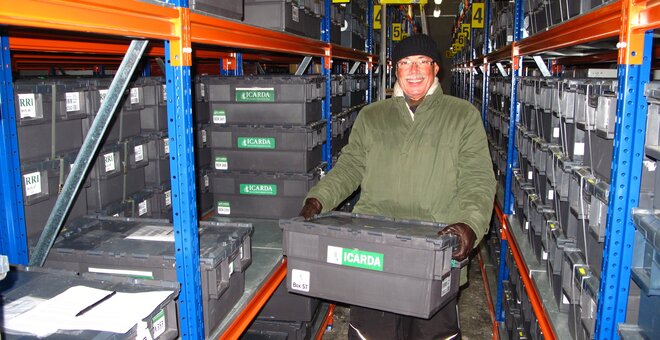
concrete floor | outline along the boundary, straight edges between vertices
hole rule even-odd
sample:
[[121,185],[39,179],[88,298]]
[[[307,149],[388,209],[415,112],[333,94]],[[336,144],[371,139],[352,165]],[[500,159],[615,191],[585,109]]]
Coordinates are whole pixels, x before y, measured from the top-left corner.
[[[459,297],[459,315],[463,336],[462,340],[487,340],[492,339],[492,325],[482,275],[480,270],[478,258],[473,256],[469,265],[469,283],[461,289]],[[324,340],[341,340],[347,338],[347,329],[350,312],[350,308],[343,306],[337,306],[334,313],[332,330],[326,331],[323,337]],[[489,260],[487,251],[482,250],[481,253],[489,280],[492,286],[494,284],[497,272],[497,268]],[[492,296],[494,287],[490,287]]]

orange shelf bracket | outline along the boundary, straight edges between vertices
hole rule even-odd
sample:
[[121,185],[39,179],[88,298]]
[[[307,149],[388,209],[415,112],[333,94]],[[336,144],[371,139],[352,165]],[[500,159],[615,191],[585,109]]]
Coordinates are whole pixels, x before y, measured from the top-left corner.
[[178,8],[178,17],[172,20],[174,25],[174,30],[173,34],[178,37],[170,41],[170,61],[173,66],[192,66],[192,53],[190,25],[190,8]]

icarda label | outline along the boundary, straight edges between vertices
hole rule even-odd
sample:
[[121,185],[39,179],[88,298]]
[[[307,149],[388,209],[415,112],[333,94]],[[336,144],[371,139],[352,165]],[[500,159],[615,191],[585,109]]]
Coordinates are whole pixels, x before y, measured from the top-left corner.
[[378,271],[383,271],[384,259],[384,254],[373,252],[363,251],[355,249],[351,249],[332,246],[328,246],[327,251],[327,262],[334,264],[359,268]]

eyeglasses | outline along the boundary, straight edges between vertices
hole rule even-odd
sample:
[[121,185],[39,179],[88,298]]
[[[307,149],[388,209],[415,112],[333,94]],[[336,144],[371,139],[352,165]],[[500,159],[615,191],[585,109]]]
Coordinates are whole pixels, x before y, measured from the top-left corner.
[[417,65],[418,68],[424,68],[429,67],[436,62],[432,60],[421,59],[416,61],[415,61],[404,59],[397,62],[397,66],[402,69],[407,69],[411,68],[413,64]]

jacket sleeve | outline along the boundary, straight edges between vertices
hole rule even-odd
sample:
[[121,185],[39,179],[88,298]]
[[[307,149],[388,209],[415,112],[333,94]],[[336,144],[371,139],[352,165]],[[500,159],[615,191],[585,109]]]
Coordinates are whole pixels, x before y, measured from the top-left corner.
[[368,139],[364,119],[365,113],[361,112],[357,117],[350,134],[348,143],[342,150],[341,154],[333,168],[322,178],[318,184],[311,189],[307,196],[315,198],[322,204],[324,213],[333,209],[355,191],[362,182],[366,164],[367,146],[366,140]]
[[480,114],[471,106],[467,113],[465,126],[462,132],[459,154],[458,193],[459,206],[461,213],[457,222],[465,223],[472,228],[477,237],[474,246],[476,246],[487,232],[493,208],[493,204],[496,187],[496,182],[493,171],[491,158],[488,149],[487,139]]

